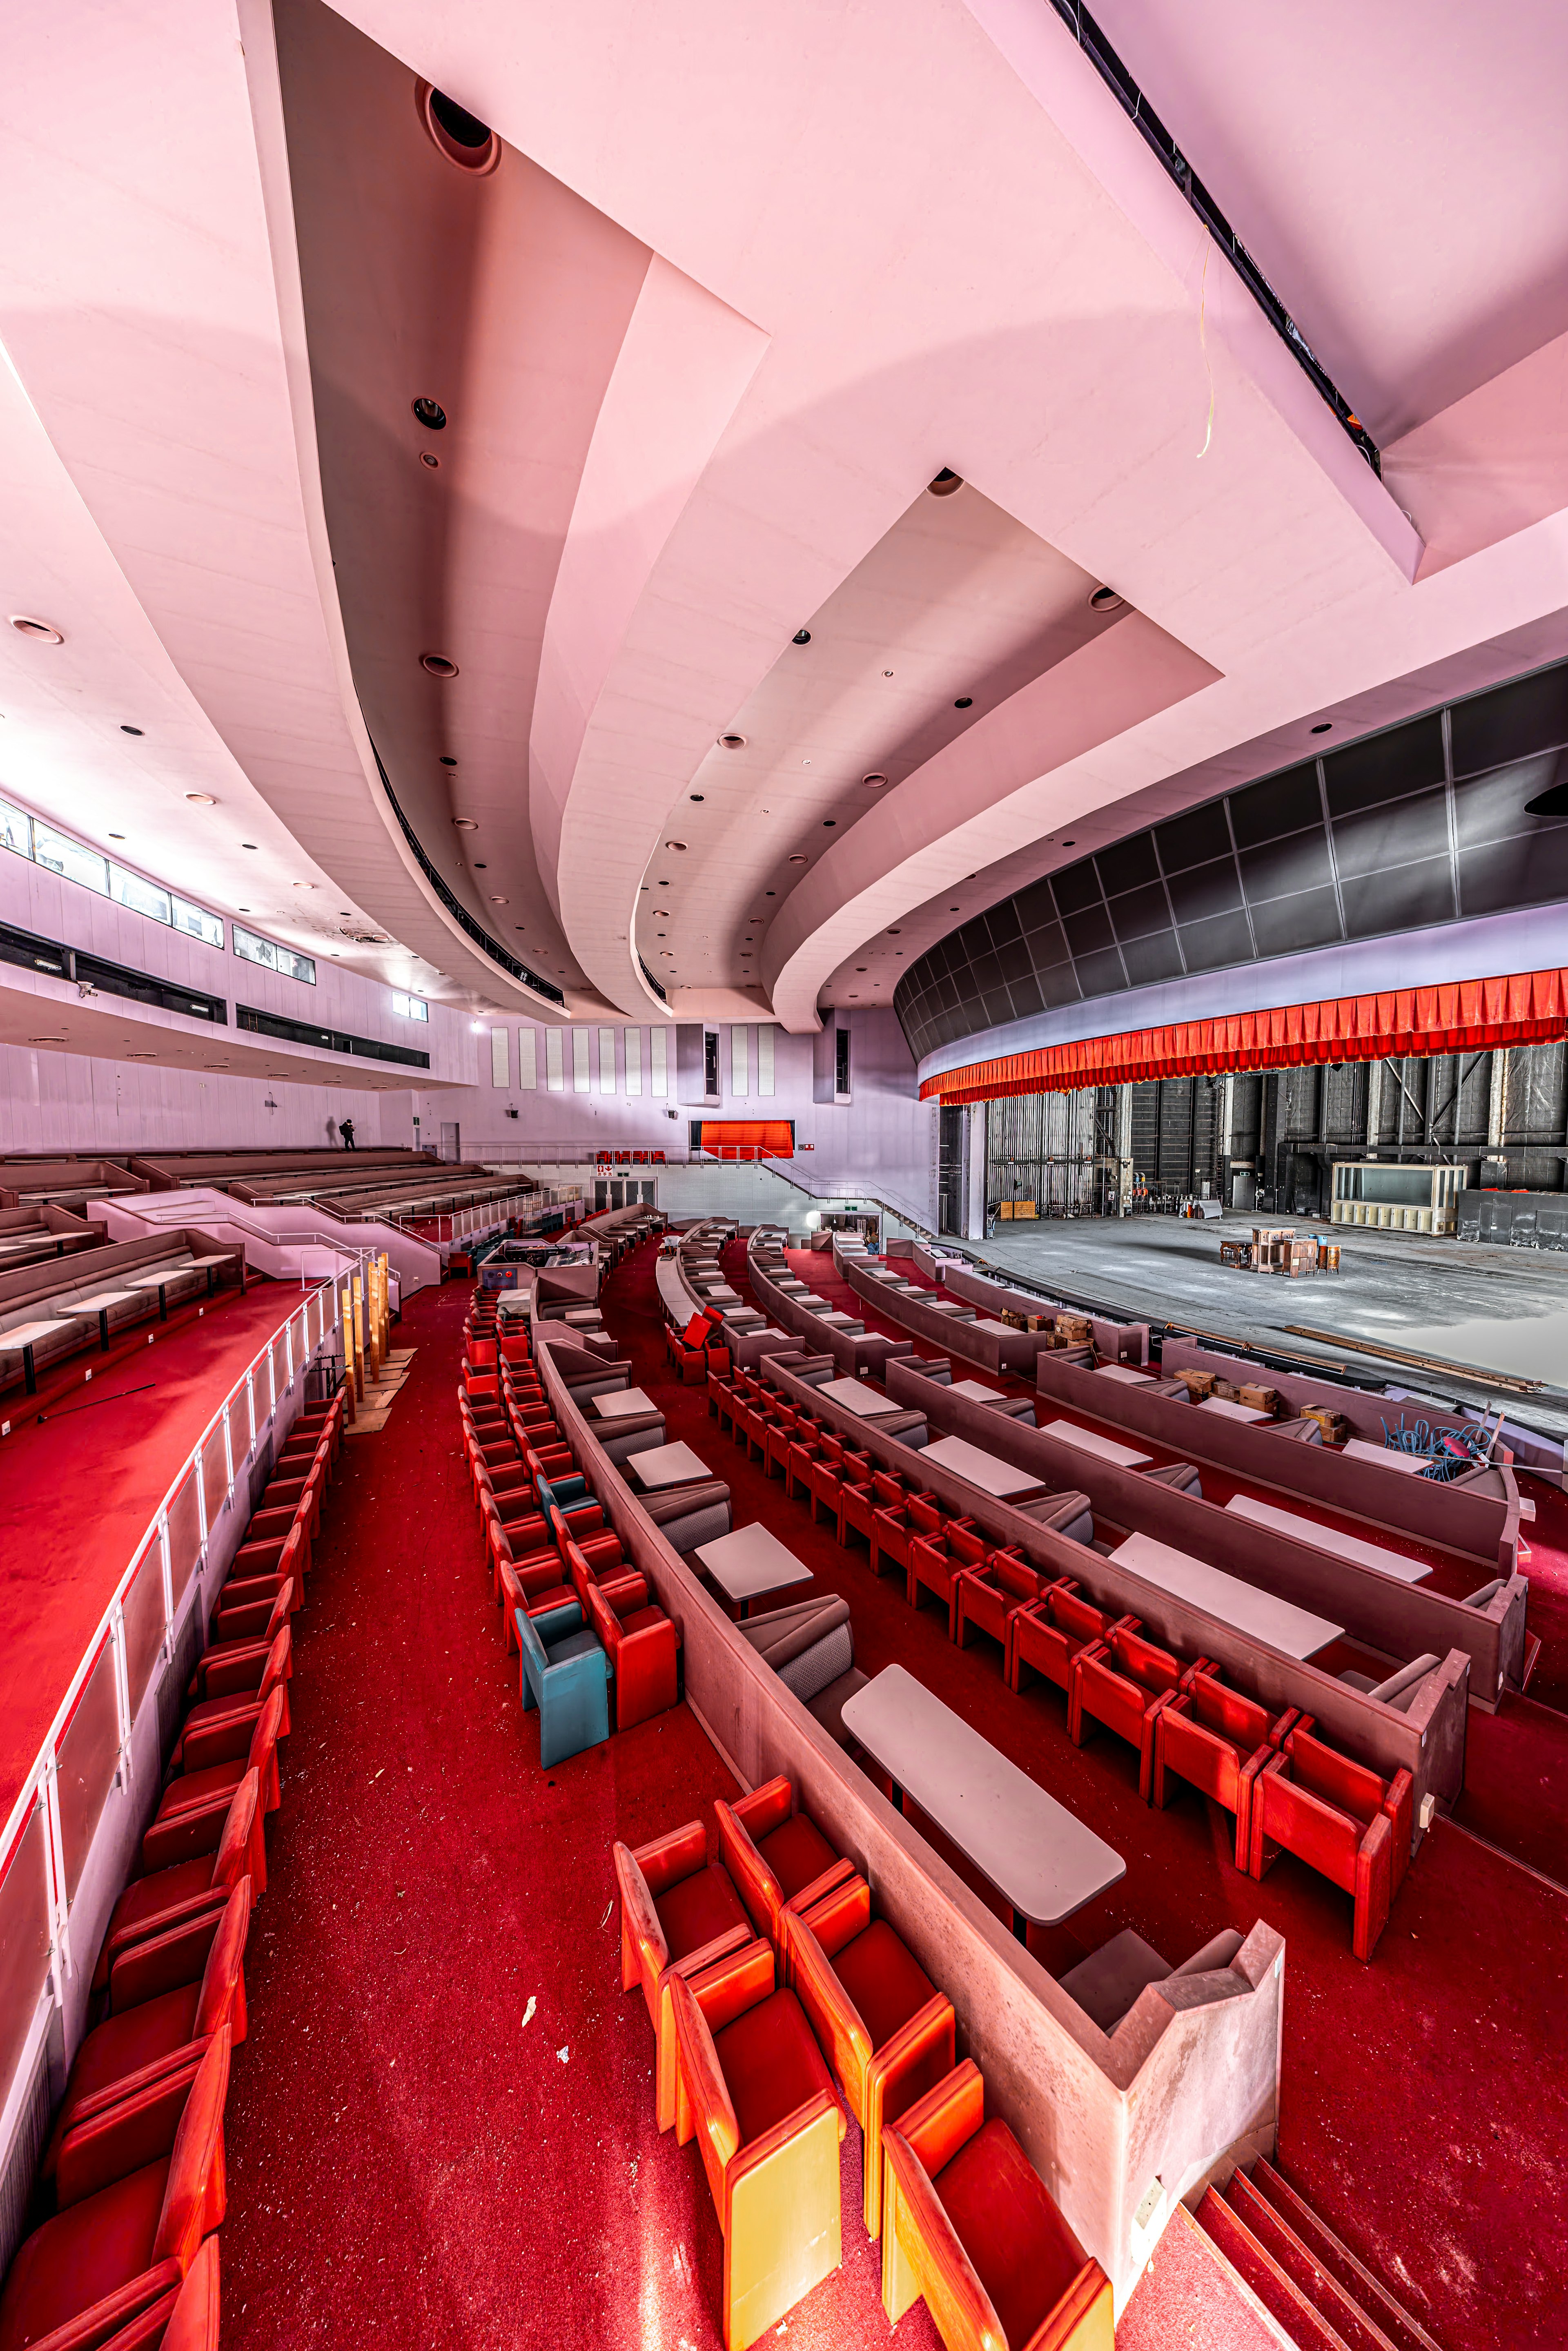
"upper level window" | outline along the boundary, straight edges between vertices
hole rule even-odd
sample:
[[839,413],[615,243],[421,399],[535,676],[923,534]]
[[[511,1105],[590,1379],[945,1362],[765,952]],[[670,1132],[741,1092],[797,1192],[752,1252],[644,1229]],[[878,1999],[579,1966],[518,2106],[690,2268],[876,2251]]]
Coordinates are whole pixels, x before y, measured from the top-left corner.
[[225,944],[224,924],[217,916],[102,856],[18,809],[0,801],[0,846],[143,915],[174,928],[221,951]]
[[395,1015],[407,1019],[421,1021],[428,1021],[429,1014],[427,1002],[414,997],[393,991],[392,996],[392,1008]]
[[235,923],[232,926],[234,951],[240,957],[309,985],[316,985],[316,965],[313,959],[252,933]]

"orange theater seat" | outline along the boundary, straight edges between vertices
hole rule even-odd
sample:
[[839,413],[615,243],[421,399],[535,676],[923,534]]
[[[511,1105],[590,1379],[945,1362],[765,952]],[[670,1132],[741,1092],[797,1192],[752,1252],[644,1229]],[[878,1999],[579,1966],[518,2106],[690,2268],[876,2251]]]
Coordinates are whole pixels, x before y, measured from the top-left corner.
[[810,2290],[839,2267],[841,2254],[839,2148],[846,2125],[828,2069],[795,1994],[774,1987],[774,1952],[765,1944],[755,1943],[712,1967],[695,1985],[677,1976],[670,1988],[678,2056],[676,2136],[683,2146],[696,2134],[724,2241],[722,2328],[726,2351],[740,2351],[774,2327]]
[[110,2015],[89,2033],[78,2051],[42,2164],[43,2178],[54,2179],[61,2144],[76,2124],[105,2114],[113,2103],[177,2080],[180,2103],[214,2033],[227,2024],[234,2043],[246,2038],[246,2011],[243,1961],[252,1901],[249,1879],[241,1878],[223,1909],[168,1931],[125,1952],[110,1972]]
[[885,1919],[872,1919],[870,1888],[858,1877],[842,1884],[814,1907],[788,1919],[791,1982],[864,2137],[862,2179],[865,2223],[873,2239],[880,2232],[882,2211],[883,2129],[950,2073],[956,2059],[954,2011]]
[[734,1802],[715,1801],[715,1815],[722,1855],[758,1932],[769,1938],[788,1965],[788,1951],[782,1949],[785,1913],[807,1909],[855,1873],[852,1863],[839,1855],[806,1813],[793,1811],[793,1787],[788,1776],[780,1775]]
[[673,2127],[675,2117],[675,2049],[670,1991],[676,1973],[694,1980],[717,1960],[752,1943],[753,1931],[727,1870],[707,1861],[706,1832],[700,1819],[632,1851],[618,1840],[612,1848],[622,1909],[622,1962],[623,1991],[640,1983],[655,2034],[656,2120],[661,2132]]
[[883,2242],[883,2301],[890,2323],[896,2325],[915,2299],[923,2297],[949,2351],[1114,2351],[1111,2283],[1097,2262],[1088,2258],[1005,2120],[984,2120],[984,2078],[967,2060],[884,2133],[885,2174]]
[[[150,2128],[151,2157],[125,2175],[99,2178],[99,2158],[113,2155],[92,2143],[103,2135],[86,2124],[67,2137],[56,2177],[60,2210],[22,2242],[0,2297],[0,2351],[18,2351],[53,2342],[57,2329],[62,2345],[101,2346],[181,2283],[204,2238],[222,2224],[225,2207],[223,2125],[231,2042],[226,2025],[216,2033],[167,2133]],[[110,2142],[124,2141],[123,2126]]]

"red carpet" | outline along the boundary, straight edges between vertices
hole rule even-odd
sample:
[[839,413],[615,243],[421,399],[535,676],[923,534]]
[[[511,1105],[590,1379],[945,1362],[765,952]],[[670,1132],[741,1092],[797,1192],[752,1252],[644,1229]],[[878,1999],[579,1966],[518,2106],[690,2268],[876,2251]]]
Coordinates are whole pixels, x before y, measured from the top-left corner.
[[1280,2351],[1286,2339],[1250,2298],[1210,2241],[1184,2207],[1177,2207],[1116,2328],[1117,2351],[1174,2351],[1190,2346],[1192,2351]]
[[[643,1840],[705,1810],[734,1782],[684,1707],[540,1775],[536,1716],[523,1716],[486,1574],[453,1401],[466,1284],[414,1299],[397,1335],[419,1353],[384,1432],[347,1441],[303,1614],[281,1811],[271,1824],[271,1881],[247,1957],[251,2039],[236,2057],[227,2124],[230,2215],[224,2232],[225,2351],[384,2344],[432,2351],[507,2351],[522,2345],[612,2351],[716,2351],[722,2246],[697,2149],[659,2137],[653,2119],[652,2036],[640,1996],[621,1994],[611,1842]],[[876,2256],[861,2226],[858,2133],[844,2140],[843,2267],[789,2317],[787,2341],[812,2351],[888,2343]],[[898,2345],[933,2351],[938,2339],[921,2309],[900,2325]]]
[[[75,1385],[40,1426],[29,1422],[0,1443],[0,1823],[7,1816],[110,1598],[161,1502],[213,1415],[256,1355],[300,1305],[298,1290],[263,1281],[246,1292],[220,1295],[198,1321],[193,1311],[148,1346],[143,1337],[114,1357],[84,1355],[73,1364]],[[93,1384],[81,1385],[81,1371],[92,1366]]]
[[[1568,1951],[1568,1897],[1440,1823],[1417,1855],[1372,1965],[1351,1956],[1349,1899],[1288,1856],[1259,1885],[1233,1869],[1227,1817],[1188,1793],[1160,1815],[1138,1800],[1133,1751],[1104,1735],[1076,1750],[1066,1737],[1064,1701],[1042,1686],[1009,1693],[992,1644],[955,1651],[934,1604],[911,1613],[895,1577],[871,1578],[862,1545],[847,1552],[718,1430],[702,1391],[672,1385],[665,1372],[650,1251],[642,1250],[607,1284],[606,1317],[632,1359],[634,1378],[660,1398],[672,1438],[684,1437],[731,1484],[737,1523],[763,1517],[826,1585],[852,1601],[857,1663],[869,1672],[900,1660],[1124,1855],[1127,1878],[1072,1922],[1086,1949],[1129,1924],[1176,1961],[1225,1926],[1266,1917],[1288,1938],[1281,2155],[1291,2176],[1336,2231],[1408,2302],[1450,2351],[1511,2351],[1522,2343],[1568,2342],[1568,2303],[1551,2246],[1568,2185],[1568,2077],[1558,2061]],[[725,1261],[737,1288],[746,1279],[738,1248]]]

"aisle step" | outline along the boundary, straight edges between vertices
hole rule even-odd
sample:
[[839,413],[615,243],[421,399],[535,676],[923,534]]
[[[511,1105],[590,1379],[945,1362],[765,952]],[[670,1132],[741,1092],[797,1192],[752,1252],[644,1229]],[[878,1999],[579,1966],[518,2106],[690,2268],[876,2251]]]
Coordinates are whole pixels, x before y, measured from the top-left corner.
[[1379,2280],[1345,2246],[1273,2166],[1260,2157],[1251,2169],[1249,2188],[1270,2205],[1304,2247],[1376,2325],[1396,2351],[1440,2351],[1440,2346]]
[[1196,2214],[1201,2227],[1300,2351],[1351,2351],[1343,2337],[1322,2316],[1216,2189],[1207,2189]]

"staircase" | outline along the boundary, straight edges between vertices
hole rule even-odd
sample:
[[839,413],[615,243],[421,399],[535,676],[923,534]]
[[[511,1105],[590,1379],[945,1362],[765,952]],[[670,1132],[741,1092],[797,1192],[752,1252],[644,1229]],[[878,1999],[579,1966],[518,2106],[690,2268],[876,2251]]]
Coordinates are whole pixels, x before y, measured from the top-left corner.
[[1440,2351],[1431,2336],[1334,2235],[1271,2165],[1260,2157],[1247,2174],[1238,2168],[1222,2189],[1209,2189],[1197,2210],[1197,2220],[1298,2351]]

